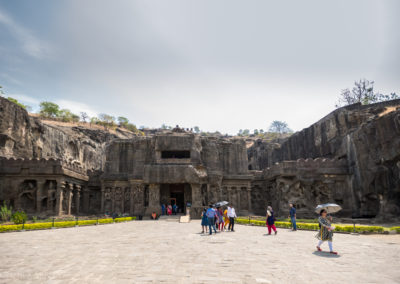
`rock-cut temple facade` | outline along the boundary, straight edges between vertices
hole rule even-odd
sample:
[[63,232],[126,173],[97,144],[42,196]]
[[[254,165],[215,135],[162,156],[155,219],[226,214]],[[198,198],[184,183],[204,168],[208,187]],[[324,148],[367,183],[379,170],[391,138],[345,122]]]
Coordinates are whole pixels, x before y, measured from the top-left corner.
[[338,109],[307,128],[286,138],[273,141],[251,138],[212,136],[204,136],[177,128],[171,131],[157,131],[139,137],[120,128],[113,132],[79,126],[62,126],[33,117],[20,107],[0,97],[0,202],[8,204],[31,215],[44,216],[81,215],[113,213],[148,216],[153,212],[161,213],[161,204],[176,204],[180,213],[185,214],[189,208],[191,217],[199,217],[202,209],[210,204],[220,201],[227,201],[235,207],[239,215],[255,214],[264,216],[266,207],[271,204],[278,216],[287,216],[288,204],[294,203],[299,217],[315,217],[313,210],[317,204],[333,201],[344,207],[339,216],[344,217],[392,219],[400,216],[400,100],[365,106],[357,104]]

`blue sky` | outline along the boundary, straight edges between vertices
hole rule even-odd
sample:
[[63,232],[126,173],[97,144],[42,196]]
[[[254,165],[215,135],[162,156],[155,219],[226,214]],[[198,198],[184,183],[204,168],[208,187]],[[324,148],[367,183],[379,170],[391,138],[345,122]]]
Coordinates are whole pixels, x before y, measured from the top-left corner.
[[198,1],[187,0],[183,1],[105,1],[99,0],[77,1],[6,1],[0,0],[0,82],[6,95],[14,97],[36,109],[40,101],[47,100],[57,102],[63,108],[68,108],[77,113],[84,110],[90,115],[101,113],[127,117],[138,126],[158,127],[163,123],[188,127],[197,126],[204,130],[234,134],[240,129],[267,129],[272,120],[285,120],[293,130],[301,130],[333,110],[341,89],[352,86],[354,81],[363,78],[374,80],[376,90],[385,93],[400,92],[400,20],[398,16],[400,5],[398,1]]

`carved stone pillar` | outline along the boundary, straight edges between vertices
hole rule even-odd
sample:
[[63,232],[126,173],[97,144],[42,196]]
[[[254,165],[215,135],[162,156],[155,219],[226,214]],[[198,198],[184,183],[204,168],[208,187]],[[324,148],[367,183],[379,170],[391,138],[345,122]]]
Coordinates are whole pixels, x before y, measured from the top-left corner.
[[[191,184],[192,194],[192,206],[190,210],[190,217],[193,218],[198,218],[201,216],[202,208],[203,208],[202,204],[201,185],[202,184]],[[207,190],[209,198],[208,202],[210,203],[211,202],[210,197],[210,193],[209,195],[210,190],[210,186],[211,185],[207,184]]]
[[129,188],[130,192],[130,215],[133,215],[134,213],[134,187],[132,186]]
[[57,181],[56,201],[56,210],[55,214],[59,216],[63,214],[62,206],[63,202],[64,197],[63,192],[65,191],[66,185],[64,181]]
[[121,208],[122,206],[121,210],[122,212],[120,213],[124,213],[125,211],[125,188],[123,187],[121,187]]
[[89,211],[89,204],[90,194],[90,190],[88,188],[84,187],[83,189],[82,187],[83,195],[83,201],[82,208],[84,213],[88,213]]
[[236,199],[235,201],[236,193],[236,187],[231,187],[229,190],[229,196],[231,205],[235,207],[237,206],[236,200],[237,201]]
[[160,185],[158,184],[150,184],[149,187],[149,204],[146,210],[146,215],[151,215],[152,212],[156,212],[157,214],[161,214],[160,197]]
[[242,188],[240,187],[239,186],[236,190],[236,200],[237,198],[236,210],[238,213],[241,209],[241,205],[240,202],[241,196],[241,192]]
[[79,215],[80,211],[80,201],[81,187],[80,185],[76,185],[75,188],[75,197],[74,195],[75,201],[75,214],[78,215]]
[[41,205],[43,197],[44,188],[46,180],[38,179],[36,185],[37,185],[36,192],[36,213],[41,213],[42,210]]
[[144,215],[145,213],[144,200],[144,184],[140,181],[132,180],[131,182],[130,180],[131,194],[132,192],[131,198],[131,202],[133,202],[133,206],[130,208],[133,208],[133,214],[138,216],[140,215]]
[[102,184],[101,191],[101,213],[106,213],[104,212],[105,198],[105,189],[104,184]]
[[115,211],[115,187],[112,187],[111,190],[111,197],[112,209],[112,213],[116,212]]
[[231,206],[233,203],[233,202],[231,194],[231,189],[228,185],[226,188],[227,192],[227,200]]
[[249,187],[247,187],[247,194],[248,204],[248,208],[249,214],[252,210],[251,201],[251,188]]
[[67,215],[71,215],[72,200],[73,196],[73,185],[72,183],[68,183],[67,190]]
[[54,180],[49,182],[49,187],[47,193],[47,211],[53,214],[56,213],[54,208],[56,203],[55,196],[56,198],[56,183]]

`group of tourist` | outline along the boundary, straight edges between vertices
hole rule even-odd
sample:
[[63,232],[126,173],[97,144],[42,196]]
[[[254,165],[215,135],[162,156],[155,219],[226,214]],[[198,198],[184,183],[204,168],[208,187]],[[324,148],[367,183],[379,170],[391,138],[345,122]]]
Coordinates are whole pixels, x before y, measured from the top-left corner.
[[236,215],[235,210],[233,206],[229,206],[224,210],[220,207],[216,207],[212,205],[209,205],[209,208],[204,208],[201,215],[201,219],[202,233],[207,233],[208,231],[211,236],[213,229],[215,234],[218,232],[222,232],[226,230],[226,226],[228,231],[234,232],[234,226]]
[[172,215],[172,214],[176,215],[178,212],[178,206],[176,204],[170,205],[172,204],[168,204],[167,207],[165,204],[161,204],[162,214],[163,215]]

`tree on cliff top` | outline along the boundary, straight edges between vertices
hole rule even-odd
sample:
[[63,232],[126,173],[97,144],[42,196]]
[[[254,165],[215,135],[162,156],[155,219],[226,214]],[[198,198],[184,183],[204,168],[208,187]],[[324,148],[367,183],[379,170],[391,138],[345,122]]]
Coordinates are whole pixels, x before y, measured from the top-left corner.
[[125,127],[126,129],[127,124],[128,126],[129,120],[125,117],[119,116],[117,119],[118,122],[120,127]]
[[385,101],[396,99],[400,98],[396,93],[392,93],[389,95],[384,95],[380,93],[374,93],[374,81],[370,81],[365,79],[360,79],[359,81],[355,81],[355,85],[351,91],[347,88],[342,90],[338,101],[335,106],[340,107],[357,103],[360,103],[364,105]]
[[277,133],[281,134],[290,133],[293,131],[289,128],[287,123],[283,121],[278,121],[276,120],[272,122],[269,128],[269,132],[273,133]]
[[40,103],[40,115],[46,117],[52,117],[50,118],[58,117],[60,112],[60,109],[58,105],[54,103],[46,101],[44,101]]
[[99,120],[100,120],[98,124],[103,125],[105,129],[110,128],[115,128],[115,117],[112,116],[104,113],[102,113],[98,115]]

